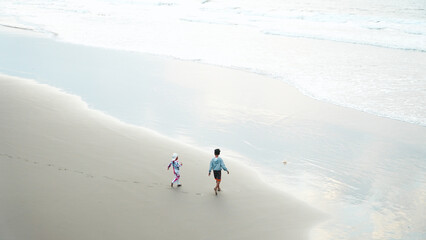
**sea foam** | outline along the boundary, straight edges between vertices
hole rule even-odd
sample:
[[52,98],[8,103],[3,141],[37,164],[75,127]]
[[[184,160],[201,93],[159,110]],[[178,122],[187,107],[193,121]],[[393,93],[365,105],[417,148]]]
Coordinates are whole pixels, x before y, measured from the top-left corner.
[[[101,1],[97,0],[83,1],[60,0],[56,1],[35,0],[2,2],[0,9],[0,24],[12,19],[21,27],[48,34],[62,41],[86,45],[165,55],[186,60],[192,60],[259,73],[280,79],[296,87],[304,93],[317,99],[383,116],[426,126],[426,75],[424,63],[426,47],[426,8],[423,1],[417,0],[408,2],[394,1],[318,1],[282,1],[276,0],[260,1],[227,1],[223,0],[211,1],[179,0],[161,1],[156,0],[142,1]],[[319,41],[344,43],[356,46],[376,46],[380,54],[371,53],[377,49],[353,48],[327,47]],[[310,39],[317,40],[307,44],[295,45],[288,42],[288,38],[305,40]],[[345,51],[346,57],[335,53],[340,50]],[[386,53],[382,53],[382,49],[391,49]],[[388,62],[388,57],[396,59]]]

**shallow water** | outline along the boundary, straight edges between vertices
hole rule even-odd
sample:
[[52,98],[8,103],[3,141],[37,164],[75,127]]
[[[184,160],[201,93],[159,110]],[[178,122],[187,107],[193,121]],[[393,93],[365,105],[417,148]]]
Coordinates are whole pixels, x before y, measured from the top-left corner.
[[[39,0],[10,1],[0,0],[0,24],[27,28],[50,35],[61,41],[94,46],[171,56],[176,58],[197,61],[259,73],[278,78],[296,87],[306,94],[317,99],[375,114],[426,126],[426,59],[426,4],[424,0],[391,1],[375,0],[366,1],[314,0],[291,1],[273,0],[260,1],[254,0],[172,0],[120,1],[82,0],[61,0],[57,1]],[[418,54],[410,54],[404,57],[355,49],[347,51],[335,44],[331,46],[304,44],[305,39],[320,39],[328,42],[349,43],[355,46],[376,46],[381,49],[398,49]],[[291,37],[296,44],[290,43],[286,37]]]
[[[312,232],[312,239],[424,239],[426,235],[424,218],[426,195],[426,128],[345,110],[333,105],[324,104],[291,92],[302,105],[296,107],[280,103],[280,94],[265,86],[280,86],[257,83],[259,77],[248,73],[202,65],[194,67],[193,63],[127,52],[93,48],[61,43],[47,39],[1,34],[0,39],[0,72],[35,79],[39,82],[58,87],[70,93],[78,95],[92,107],[105,112],[125,122],[150,128],[172,138],[210,150],[216,147],[222,148],[224,155],[244,161],[256,168],[266,181],[298,198],[330,213],[330,220]],[[305,111],[304,106],[315,105],[316,111]],[[352,119],[361,123],[345,123],[338,119]],[[236,81],[216,81],[214,77],[221,79],[228,77]],[[243,79],[251,84],[242,84],[236,79]],[[263,81],[275,82],[279,80],[263,78]],[[281,161],[288,161],[284,166]]]

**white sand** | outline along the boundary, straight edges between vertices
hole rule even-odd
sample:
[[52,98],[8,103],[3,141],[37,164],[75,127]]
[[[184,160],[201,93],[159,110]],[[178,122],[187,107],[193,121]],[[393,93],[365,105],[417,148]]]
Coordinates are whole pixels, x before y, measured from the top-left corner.
[[[309,229],[323,218],[322,214],[303,203],[276,191],[258,179],[254,172],[242,165],[223,156],[231,174],[223,176],[222,191],[217,197],[213,193],[214,179],[207,176],[211,154],[177,142],[145,129],[124,124],[97,111],[91,110],[79,98],[62,92],[54,88],[28,80],[0,75],[0,239],[205,239],[308,239]],[[173,172],[165,170],[173,152],[179,152],[182,164],[182,188],[169,188]]]

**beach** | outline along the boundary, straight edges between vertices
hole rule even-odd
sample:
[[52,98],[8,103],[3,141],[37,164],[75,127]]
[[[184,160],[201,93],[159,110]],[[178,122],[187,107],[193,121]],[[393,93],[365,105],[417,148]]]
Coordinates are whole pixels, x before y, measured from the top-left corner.
[[[136,238],[149,239],[185,238],[192,239],[214,239],[219,235],[224,239],[256,239],[260,237],[271,239],[307,239],[310,228],[324,216],[320,212],[293,198],[276,191],[258,179],[256,173],[241,164],[230,160],[226,161],[231,174],[224,176],[221,194],[214,196],[214,180],[207,176],[211,154],[159,135],[149,130],[125,124],[104,114],[88,108],[86,104],[76,97],[62,92],[57,89],[27,80],[1,75],[1,141],[0,160],[2,196],[0,202],[2,239],[132,239]],[[183,166],[181,171],[183,187],[179,188],[170,188],[172,173],[166,169],[173,152],[178,152]]]
[[[367,106],[379,106],[375,109],[337,105],[325,99],[320,100],[270,74],[261,74],[238,67],[226,67],[204,63],[199,59],[183,60],[168,56],[71,43],[59,40],[30,28],[3,26],[0,36],[0,189],[4,194],[0,199],[0,239],[171,239],[217,239],[327,239],[422,239],[426,236],[424,219],[426,193],[425,162],[426,128],[422,125],[424,108],[411,103],[422,99],[425,52],[312,39],[280,37],[277,46],[285,58],[279,59],[283,69],[288,68],[288,78],[298,80],[354,77],[353,82],[345,81],[335,89],[346,89],[342,96],[362,102],[364,92],[384,94],[387,98],[365,99]],[[217,196],[213,192],[214,178],[206,176],[214,148],[220,148],[230,174],[223,174],[222,192]],[[182,188],[169,187],[174,174],[167,167],[175,151],[184,164],[182,168]],[[394,102],[413,115],[399,115],[373,114],[382,106]],[[321,80],[307,85],[327,95],[330,89],[322,89]],[[403,90],[401,95],[386,95],[399,87]],[[384,89],[374,81],[388,82],[391,87]],[[372,86],[360,90],[365,77]],[[279,56],[265,56],[266,63],[275,57]],[[417,91],[406,91],[407,86]],[[398,108],[388,108],[391,113]]]

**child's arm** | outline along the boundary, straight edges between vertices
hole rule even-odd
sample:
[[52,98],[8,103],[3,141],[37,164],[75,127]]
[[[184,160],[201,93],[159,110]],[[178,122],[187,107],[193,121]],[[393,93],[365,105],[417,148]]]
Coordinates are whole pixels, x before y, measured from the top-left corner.
[[170,167],[172,163],[172,162],[170,162],[167,168],[168,171]]
[[211,160],[210,165],[208,176],[209,174],[209,177],[213,168],[213,163]]
[[225,170],[229,175],[229,172],[224,163],[222,159],[220,163],[223,170]]

